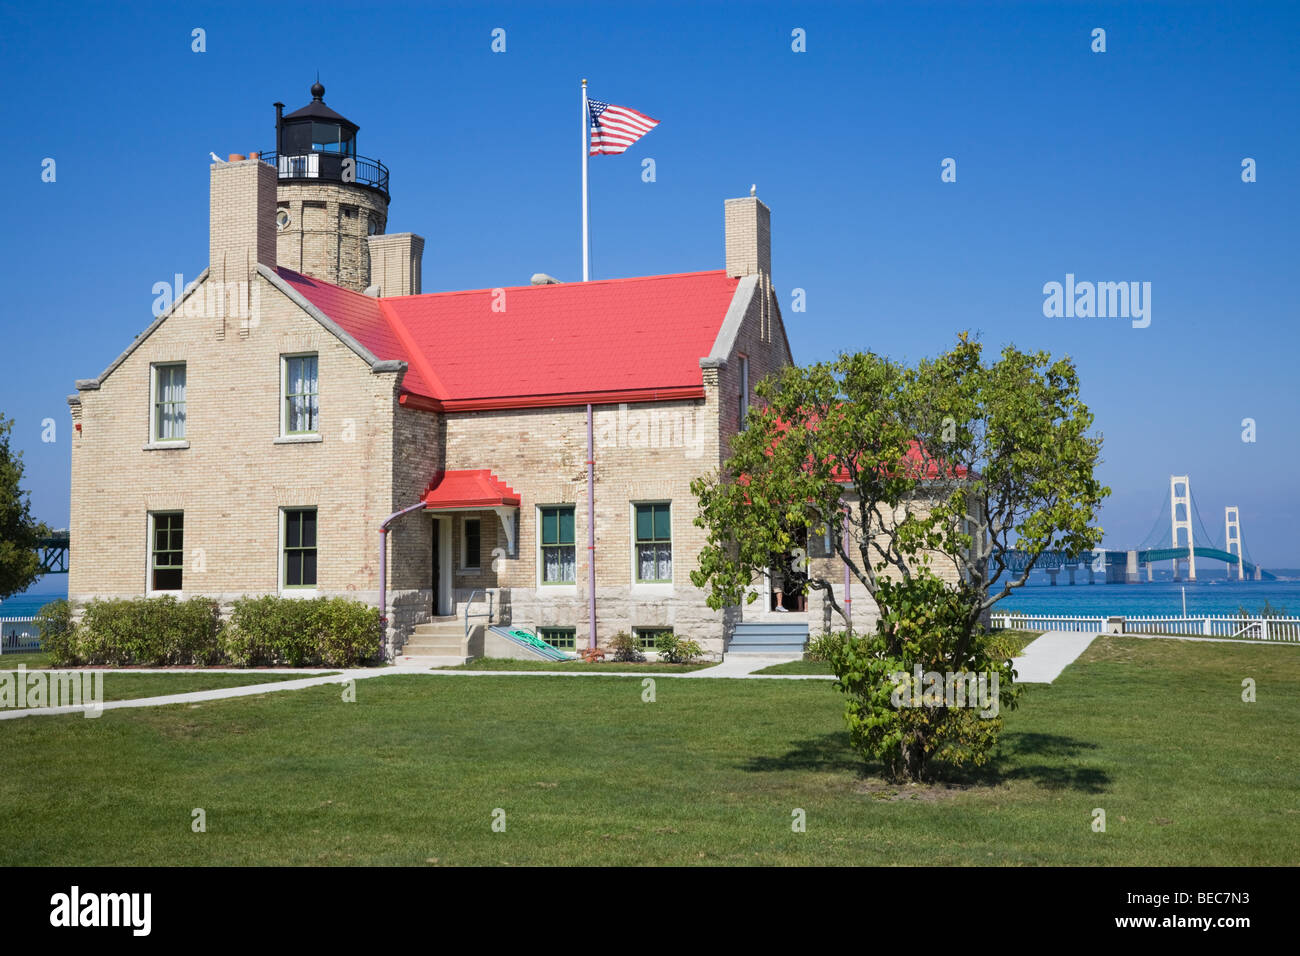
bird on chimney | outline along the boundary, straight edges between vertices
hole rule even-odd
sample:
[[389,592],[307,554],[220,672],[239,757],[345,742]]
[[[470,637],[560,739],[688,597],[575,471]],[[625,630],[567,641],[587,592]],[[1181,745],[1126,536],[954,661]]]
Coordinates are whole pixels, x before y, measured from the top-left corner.
[[751,185],[750,196],[752,197],[756,197],[756,184]]
[[210,151],[210,155],[213,161],[217,163],[225,164],[226,161],[221,159],[214,151]]

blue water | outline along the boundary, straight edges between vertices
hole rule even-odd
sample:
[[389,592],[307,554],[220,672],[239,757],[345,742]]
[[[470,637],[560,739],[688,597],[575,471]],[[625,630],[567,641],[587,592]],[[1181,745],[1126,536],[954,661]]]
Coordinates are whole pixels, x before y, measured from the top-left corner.
[[55,575],[42,578],[26,592],[12,596],[0,603],[0,617],[24,617],[36,614],[42,606],[51,601],[67,598],[67,575]]
[[[1300,616],[1300,581],[1229,582],[1203,579],[1196,582],[1157,582],[1136,584],[1068,584],[1066,575],[1062,574],[1056,587],[1036,580],[995,605],[994,612],[1017,611],[1040,614],[1082,615],[1140,615],[1181,614],[1182,588],[1186,588],[1187,614],[1234,614],[1242,605],[1250,612],[1258,611],[1266,601],[1275,608],[1285,608],[1288,615]],[[66,576],[45,578],[27,592],[0,603],[0,617],[32,616],[47,602],[66,597]],[[1086,574],[1078,574],[1080,580],[1086,580]]]
[[[1030,613],[1090,616],[1099,615],[1177,615],[1182,613],[1183,588],[1186,588],[1186,607],[1188,616],[1234,614],[1242,607],[1253,613],[1263,607],[1266,601],[1275,609],[1284,608],[1289,616],[1300,616],[1300,581],[1229,582],[1203,579],[1193,582],[1157,582],[1134,584],[1068,584],[1066,575],[1062,574],[1057,585],[1036,582],[1019,589],[994,607],[994,613],[1015,610]],[[1086,582],[1086,573],[1078,576]]]

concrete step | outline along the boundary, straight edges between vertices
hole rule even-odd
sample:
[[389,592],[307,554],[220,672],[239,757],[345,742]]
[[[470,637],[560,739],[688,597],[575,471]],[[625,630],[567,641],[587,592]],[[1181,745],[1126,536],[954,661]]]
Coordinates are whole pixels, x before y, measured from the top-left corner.
[[465,633],[464,623],[453,619],[422,623],[413,628],[413,636],[430,636],[457,635],[463,638]]
[[463,634],[441,636],[419,635],[414,636],[407,641],[403,647],[403,651],[407,653],[459,653],[464,641]]

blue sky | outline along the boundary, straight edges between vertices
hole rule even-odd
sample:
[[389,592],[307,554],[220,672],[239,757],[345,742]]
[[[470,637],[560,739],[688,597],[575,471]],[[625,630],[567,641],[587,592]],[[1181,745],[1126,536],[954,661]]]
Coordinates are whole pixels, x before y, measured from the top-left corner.
[[[1105,442],[1101,479],[1114,489],[1101,517],[1108,547],[1136,546],[1168,503],[1168,475],[1186,473],[1212,536],[1223,537],[1223,505],[1239,505],[1247,550],[1265,566],[1300,566],[1300,510],[1293,488],[1300,458],[1296,379],[1300,89],[1296,51],[1300,4],[647,4],[318,4],[162,4],[4,7],[0,75],[9,145],[0,156],[9,205],[0,247],[8,302],[1,313],[0,410],[14,418],[37,516],[67,526],[70,424],[65,399],[75,379],[97,375],[151,319],[153,283],[197,275],[206,263],[208,156],[273,147],[273,101],[298,109],[319,69],[328,104],[360,125],[359,152],[385,161],[393,175],[389,229],[425,235],[425,291],[521,284],[535,271],[579,279],[579,79],[589,77],[593,96],[654,115],[662,124],[624,156],[592,159],[593,278],[721,268],[723,200],[757,187],[773,212],[773,269],[796,362],[867,348],[906,360],[937,352],[968,328],[994,350],[1006,343],[1073,356]],[[1072,273],[1082,280],[1151,282],[1151,326],[1110,318],[1044,318],[1042,286]],[[1241,182],[1242,158],[1256,159],[1258,182]],[[940,182],[941,160],[957,160],[957,182]],[[57,160],[57,182],[41,182],[43,158]],[[491,52],[491,30],[506,29],[506,53]],[[642,158],[656,159],[656,182],[641,181]],[[206,30],[206,53],[191,52],[193,28]],[[806,290],[807,312],[791,311],[792,289]],[[1096,27],[1106,29],[1106,53],[1090,51]],[[1256,442],[1242,442],[1242,419],[1256,420]],[[806,53],[791,51],[793,29],[806,31]],[[41,441],[45,418],[56,421],[55,442]]]

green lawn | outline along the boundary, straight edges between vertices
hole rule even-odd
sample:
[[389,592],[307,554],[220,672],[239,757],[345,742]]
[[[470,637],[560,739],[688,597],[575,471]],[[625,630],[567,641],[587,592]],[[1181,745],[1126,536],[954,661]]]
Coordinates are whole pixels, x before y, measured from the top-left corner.
[[49,655],[45,652],[39,651],[28,653],[7,653],[0,656],[0,670],[14,670],[21,664],[30,669],[35,668],[49,668]]
[[[96,721],[74,716],[0,722],[0,865],[35,864],[1011,864],[1300,864],[1300,707],[1300,648],[1101,637],[1054,685],[1032,686],[1007,722],[997,768],[965,777],[954,787],[897,788],[864,775],[843,731],[841,698],[828,682],[656,678],[654,703],[643,702],[643,678],[589,677],[555,681],[523,676],[393,675],[356,681],[356,703],[345,703],[337,685],[189,706],[107,712]],[[1258,703],[1241,702],[1242,679],[1256,680]],[[206,810],[207,833],[191,833],[192,809]],[[1106,833],[1091,830],[1094,807],[1107,813]],[[795,809],[806,812],[806,833],[791,832]],[[505,810],[506,832],[491,829],[496,809]]]
[[672,664],[651,662],[637,663],[622,663],[610,661],[591,663],[580,661],[565,661],[519,660],[504,658],[478,658],[464,664],[441,669],[450,670],[493,671],[560,671],[593,672],[611,671],[616,672],[644,672],[652,674],[678,674],[716,666],[715,662],[691,664]]
[[[116,670],[105,670],[103,681],[103,699],[107,701],[135,699],[223,688],[276,682],[314,676],[324,676],[320,674],[261,674],[254,672],[237,674],[193,672],[158,674]],[[0,672],[13,670],[7,659],[0,668]],[[42,705],[52,705],[49,700]]]

